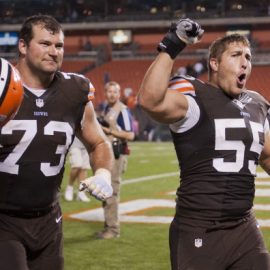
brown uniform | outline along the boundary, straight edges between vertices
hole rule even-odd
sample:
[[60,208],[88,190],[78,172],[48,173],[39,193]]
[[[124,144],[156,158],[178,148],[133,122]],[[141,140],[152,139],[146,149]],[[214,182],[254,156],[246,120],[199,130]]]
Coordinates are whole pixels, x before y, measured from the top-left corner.
[[[79,126],[82,119],[84,108],[89,99],[91,84],[86,78],[73,74],[57,72],[51,86],[39,98],[26,88],[22,104],[15,118],[7,123],[0,131],[0,177],[1,181],[0,198],[0,239],[1,269],[6,270],[14,269],[19,270],[25,270],[28,264],[29,269],[34,269],[38,266],[45,270],[52,269],[57,270],[63,268],[62,245],[61,210],[58,205],[59,192],[64,170],[64,166],[67,152],[74,138],[75,131]],[[9,256],[2,255],[8,252]]]
[[[172,270],[226,270],[224,269],[266,270],[270,269],[270,261],[268,252],[264,245],[262,236],[252,212],[255,189],[254,181],[258,159],[264,144],[264,136],[265,128],[269,129],[267,114],[270,105],[262,96],[252,91],[245,91],[236,99],[229,97],[221,90],[193,78],[186,78],[183,83],[190,83],[188,96],[190,100],[196,104],[197,108],[192,112],[191,117],[197,114],[197,122],[182,131],[171,130],[181,172],[181,184],[177,191],[177,198],[176,213],[170,229],[170,241],[172,265]],[[183,78],[173,79],[175,84]]]

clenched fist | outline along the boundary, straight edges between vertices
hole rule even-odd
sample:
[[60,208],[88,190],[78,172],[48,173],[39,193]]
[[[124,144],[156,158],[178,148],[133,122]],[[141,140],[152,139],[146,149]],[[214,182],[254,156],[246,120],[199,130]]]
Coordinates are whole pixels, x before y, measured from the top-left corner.
[[172,23],[171,26],[169,30],[163,39],[159,44],[157,48],[159,52],[165,52],[169,54],[172,59],[175,59],[178,54],[185,48],[187,44],[194,44],[196,43],[202,38],[204,31],[198,23],[187,18],[185,19],[181,19],[176,22],[177,23]]

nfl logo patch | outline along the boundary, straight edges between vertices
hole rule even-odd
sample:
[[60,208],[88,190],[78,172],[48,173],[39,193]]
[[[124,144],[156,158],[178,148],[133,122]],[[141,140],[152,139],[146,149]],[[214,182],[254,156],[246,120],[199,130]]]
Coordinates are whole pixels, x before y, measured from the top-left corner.
[[196,248],[198,248],[202,247],[202,239],[200,238],[198,238],[194,240],[194,244]]
[[36,99],[36,106],[40,108],[44,106],[44,100],[39,98],[40,99]]

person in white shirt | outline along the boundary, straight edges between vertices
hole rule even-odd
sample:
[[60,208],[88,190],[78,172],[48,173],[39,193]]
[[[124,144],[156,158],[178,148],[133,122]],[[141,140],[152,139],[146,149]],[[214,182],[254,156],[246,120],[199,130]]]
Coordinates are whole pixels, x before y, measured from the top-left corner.
[[[73,201],[74,197],[74,185],[77,179],[79,185],[79,182],[83,180],[87,177],[88,170],[92,169],[91,168],[88,153],[82,142],[76,137],[75,138],[73,143],[71,146],[69,153],[69,159],[71,167],[68,184],[66,187],[64,197],[66,201]],[[86,202],[90,202],[90,198],[87,196],[85,191],[79,191],[78,189],[76,199],[79,201]]]

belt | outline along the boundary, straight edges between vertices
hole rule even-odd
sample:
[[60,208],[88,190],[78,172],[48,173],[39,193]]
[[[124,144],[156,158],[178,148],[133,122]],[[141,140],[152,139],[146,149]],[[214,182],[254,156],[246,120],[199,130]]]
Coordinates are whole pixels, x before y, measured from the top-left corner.
[[16,210],[4,209],[0,209],[0,214],[4,214],[7,215],[11,217],[23,218],[28,219],[41,217],[51,212],[55,206],[56,205],[52,206],[51,207],[38,210]]

